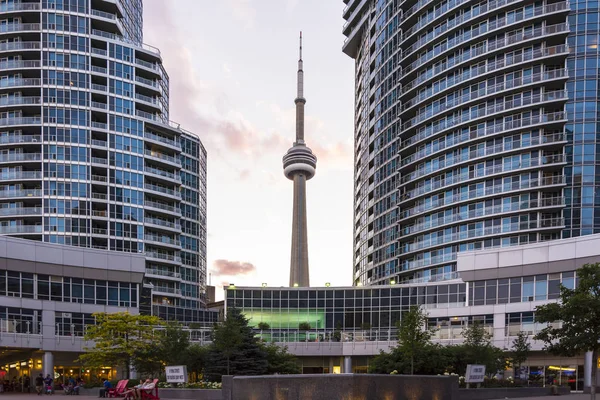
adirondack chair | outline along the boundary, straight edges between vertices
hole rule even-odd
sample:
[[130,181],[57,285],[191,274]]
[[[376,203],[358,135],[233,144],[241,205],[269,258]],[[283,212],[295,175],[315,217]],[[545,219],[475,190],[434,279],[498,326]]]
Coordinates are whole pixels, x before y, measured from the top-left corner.
[[140,395],[141,400],[160,400],[158,393],[158,379],[154,379],[153,382],[154,386],[152,389],[140,390]]
[[107,393],[106,392],[107,397],[113,398],[114,397],[122,397],[125,391],[129,380],[125,379],[126,380],[120,380],[114,388],[109,389]]

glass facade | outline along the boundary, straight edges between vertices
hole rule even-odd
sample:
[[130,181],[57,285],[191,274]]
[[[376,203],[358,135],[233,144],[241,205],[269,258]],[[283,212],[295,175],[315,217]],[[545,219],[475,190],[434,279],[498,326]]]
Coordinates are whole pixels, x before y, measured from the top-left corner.
[[[595,232],[580,228],[580,220],[593,221],[595,186],[594,180],[597,84],[597,21],[588,26],[585,18],[598,19],[597,5],[577,4],[577,16],[569,15],[575,4],[564,1],[485,1],[473,3],[462,0],[345,0],[344,52],[355,60],[355,183],[354,284],[373,285],[390,283],[440,281],[456,278],[456,256],[458,252],[517,245],[561,238],[563,231],[572,236]],[[581,102],[573,102],[575,90],[580,90]],[[572,32],[575,20],[578,24],[577,40]],[[582,124],[571,124],[578,117]],[[582,207],[584,196],[589,207]]]
[[152,311],[164,318],[193,322],[202,317],[206,268],[206,152],[199,138],[168,119],[169,78],[162,65],[160,50],[142,43],[142,0],[91,1],[87,0],[42,0],[36,1],[2,0],[0,4],[0,233],[45,242],[146,254],[147,264],[145,283],[152,286],[152,293],[143,309]]

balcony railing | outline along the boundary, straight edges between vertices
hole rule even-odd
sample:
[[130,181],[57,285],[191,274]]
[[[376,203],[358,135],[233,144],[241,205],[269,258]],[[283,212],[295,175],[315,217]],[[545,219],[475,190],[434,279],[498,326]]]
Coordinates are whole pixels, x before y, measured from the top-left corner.
[[135,94],[135,98],[144,102],[149,103],[155,105],[159,104],[158,103],[157,99],[154,97],[147,96],[137,93]]
[[[508,110],[535,104],[540,103],[557,100],[564,100],[568,99],[568,94],[566,90],[556,90],[534,95],[528,96],[490,105],[483,103],[471,106],[471,108],[468,112],[464,112],[452,118],[446,118],[432,122],[426,126],[425,130],[441,131],[471,120],[477,119]],[[424,115],[413,118],[402,125],[401,131],[406,131],[434,116],[425,114]]]
[[21,225],[19,226],[0,226],[0,234],[15,234],[36,233],[42,233],[42,225]]
[[135,59],[135,63],[149,69],[156,70],[158,70],[158,67],[156,63],[153,63],[149,62],[139,59]]
[[172,206],[168,204],[146,200],[145,200],[143,205],[154,208],[168,211],[174,213],[178,213],[178,215],[181,211],[179,207]]
[[167,171],[151,167],[145,166],[145,171],[152,174],[161,176],[175,181],[180,182],[181,178],[179,174],[174,173]]
[[161,136],[148,132],[144,132],[144,138],[152,140],[157,141],[176,148],[181,149],[181,145],[178,141]]
[[41,104],[41,96],[28,96],[24,97],[18,96],[12,96],[0,98],[0,106],[24,105],[34,105]]
[[[408,174],[402,174],[401,183],[405,183],[413,180],[421,176],[471,159],[496,154],[500,152],[552,143],[566,141],[566,133],[557,133],[546,135],[534,136],[527,139],[519,140],[520,145],[516,145],[511,142],[507,142],[492,146],[488,146],[455,156],[451,153],[444,161],[440,161],[439,167],[422,167]],[[459,144],[463,144],[471,139],[470,133],[468,132],[452,140],[442,141],[410,155],[402,159],[401,163],[401,167],[423,160],[423,158],[449,147]]]
[[105,56],[107,55],[107,51],[105,49],[91,48],[91,52],[92,54],[96,54],[100,55]]
[[181,278],[181,274],[173,271],[164,270],[160,269],[150,269],[146,268],[146,274],[152,275],[169,277],[176,278]]
[[[92,35],[98,36],[134,45],[139,46],[140,44],[131,40],[129,40],[121,36],[116,34],[95,29],[92,30]],[[160,55],[160,50],[152,46],[145,44],[141,44],[142,48],[155,54]]]
[[18,3],[14,2],[16,3],[7,3],[0,5],[0,12],[21,11],[33,11],[40,10],[40,4],[38,3]]
[[[559,112],[549,113],[541,115],[517,119],[477,129],[469,132],[469,139],[473,139],[519,128],[538,124],[564,120],[566,117],[564,112],[560,111]],[[401,148],[405,148],[434,135],[429,130],[410,137],[401,142]]]
[[106,158],[92,157],[91,158],[91,162],[97,164],[101,164],[106,165],[108,164],[108,160]]
[[25,50],[36,50],[41,48],[41,43],[34,41],[26,41],[24,42],[9,42],[0,44],[0,51]]
[[159,192],[164,194],[178,198],[180,198],[182,194],[178,191],[161,186],[160,186],[147,183],[143,186],[146,190],[150,190],[155,192]]
[[181,229],[181,225],[178,223],[170,221],[157,218],[153,218],[147,217],[144,220],[146,224],[149,224],[161,226],[174,229],[179,230]]
[[20,207],[18,208],[0,208],[0,216],[14,216],[35,215],[42,215],[43,207]]
[[93,65],[89,68],[91,68],[91,71],[103,74],[106,74],[107,72],[107,68],[96,66]]
[[42,195],[42,190],[40,189],[23,189],[21,190],[0,190],[0,198],[5,198],[26,197],[41,197]]
[[33,61],[25,60],[14,60],[12,61],[8,61],[0,62],[0,70],[13,69],[36,68],[40,68],[41,65],[40,61],[31,60]]
[[23,86],[41,86],[41,80],[37,78],[7,78],[9,79],[0,80],[0,88],[16,87]]
[[559,207],[565,204],[564,197],[553,197],[519,202],[515,202],[471,210],[464,212],[453,213],[448,215],[412,225],[402,227],[402,235],[408,235],[432,229],[453,223],[481,217],[519,211],[524,211],[537,208],[544,208]]
[[173,294],[177,295],[181,295],[181,289],[172,288],[168,287],[154,286],[153,291],[153,292],[162,293]]
[[[517,55],[511,55],[495,61],[485,63],[485,65],[470,69],[460,74],[454,75],[439,81],[435,91],[432,86],[422,94],[416,96],[407,102],[407,108],[437,93],[484,74],[509,66],[532,60],[559,54],[568,54],[569,50],[568,45],[558,45],[522,53]],[[447,62],[444,62],[427,73],[421,75],[417,78],[407,84],[402,86],[402,95],[428,80],[440,76],[441,72],[453,66],[454,64],[449,65]]]
[[104,92],[108,91],[107,90],[107,86],[103,85],[95,84],[91,84],[91,89],[94,90]]
[[417,205],[411,208],[407,208],[402,211],[400,219],[404,219],[440,207],[445,206],[463,201],[470,200],[486,196],[508,192],[545,186],[560,185],[565,184],[565,176],[559,175],[527,180],[520,182],[512,182],[503,184],[486,186],[485,188],[472,190],[431,201],[431,203]]
[[12,136],[0,136],[0,144],[23,143],[28,143],[41,142],[41,136],[39,135],[16,135]]
[[[35,179],[42,179],[42,171],[11,171],[9,172],[0,172],[0,181],[7,180],[13,180],[22,179],[26,180]],[[0,162],[2,161],[0,158]]]
[[156,80],[150,80],[139,76],[135,76],[135,81],[143,84],[149,86],[156,88],[158,87],[158,84]]
[[145,253],[147,257],[157,259],[170,261],[177,262],[181,262],[181,257],[179,256],[172,255],[170,254],[148,251]]
[[107,19],[114,20],[118,19],[117,18],[115,14],[109,13],[106,12],[93,9],[92,8],[91,13],[92,15]]
[[0,154],[0,162],[4,162],[25,161],[36,161],[41,160],[41,153],[11,153],[7,154]]
[[179,157],[172,156],[162,153],[154,151],[149,150],[145,150],[145,155],[163,160],[179,165],[181,165],[181,161]]
[[41,25],[36,23],[30,24],[10,23],[8,24],[0,25],[0,33],[14,32],[21,31],[40,31],[41,27]]
[[162,236],[147,234],[145,234],[144,237],[145,240],[150,241],[157,243],[167,244],[175,246],[180,246],[180,241],[177,239],[171,238],[167,236]]

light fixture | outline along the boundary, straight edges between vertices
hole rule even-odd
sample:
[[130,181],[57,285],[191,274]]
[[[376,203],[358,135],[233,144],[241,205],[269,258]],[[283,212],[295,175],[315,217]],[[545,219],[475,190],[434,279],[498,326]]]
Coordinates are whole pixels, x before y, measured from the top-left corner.
[[235,289],[235,284],[234,283],[230,283],[229,285],[229,289]]
[[362,286],[362,282],[357,282],[356,286]]
[[330,282],[326,282],[325,285],[325,287],[330,287],[331,286]]
[[299,286],[298,283],[294,283],[293,286],[294,287],[298,287]]
[[396,283],[397,282],[393,279],[391,280],[390,281],[390,285],[395,285]]
[[267,283],[262,283],[262,287],[267,287]]

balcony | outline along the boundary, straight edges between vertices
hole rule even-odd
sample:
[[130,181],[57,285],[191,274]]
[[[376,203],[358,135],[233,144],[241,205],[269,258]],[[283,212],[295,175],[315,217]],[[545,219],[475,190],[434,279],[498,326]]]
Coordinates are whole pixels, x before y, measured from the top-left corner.
[[105,130],[108,128],[107,124],[102,122],[92,121],[91,124],[92,128],[96,128],[98,129]]
[[0,181],[15,180],[41,180],[42,176],[42,171],[16,171],[6,172],[2,171],[4,172],[0,172]]
[[179,157],[177,156],[172,156],[159,152],[146,149],[145,151],[145,155],[149,157],[174,164],[180,167],[181,165],[181,161]]
[[147,258],[179,264],[181,263],[181,257],[175,255],[164,253],[155,252],[151,251],[147,251],[145,254]]
[[151,104],[155,106],[158,106],[158,101],[156,97],[147,96],[137,93],[136,92],[135,97],[136,99],[141,101],[145,103]]
[[41,153],[11,153],[7,154],[0,154],[0,163],[9,162],[14,162],[21,161],[19,162],[32,161],[41,161]]
[[41,80],[37,78],[9,78],[4,80],[0,80],[0,88],[25,87],[36,86],[41,86]]
[[158,82],[155,80],[150,80],[136,75],[135,80],[137,82],[156,89],[157,87],[158,89]]
[[139,59],[136,58],[135,61],[136,64],[146,68],[154,71],[158,71],[158,64],[149,62]]
[[42,225],[19,225],[17,226],[0,226],[0,234],[42,234]]
[[36,143],[41,142],[41,136],[39,135],[16,135],[12,136],[1,136],[0,139],[0,145],[4,144],[23,143]]
[[7,3],[0,5],[0,12],[23,11],[37,11],[41,9],[40,4],[38,3]]
[[103,85],[95,84],[91,84],[91,89],[97,91],[102,92],[106,92],[107,90],[107,86]]
[[177,182],[181,182],[181,178],[179,174],[178,173],[174,173],[160,169],[155,168],[146,166],[145,168],[145,172],[158,176],[159,176],[168,180],[172,180]]
[[101,74],[107,74],[107,68],[96,66],[92,65],[90,68],[92,72],[95,72]]
[[0,62],[0,70],[19,69],[36,68],[36,69],[41,67],[41,63],[42,62],[33,60],[34,61],[27,61],[29,60],[24,61],[22,60],[18,61],[14,60],[16,61],[8,61]]
[[108,161],[106,158],[92,157],[91,158],[91,163],[95,164],[108,165]]
[[168,287],[154,286],[152,290],[153,294],[161,294],[172,295],[181,296],[181,289],[177,289]]
[[180,192],[176,190],[170,189],[166,187],[145,183],[144,187],[147,191],[151,191],[153,192],[162,194],[167,196],[168,197],[172,197],[180,199],[181,198],[181,194]]
[[115,14],[105,12],[93,9],[91,11],[91,15],[102,18],[110,20],[116,21],[117,18]]
[[6,118],[0,119],[0,126],[7,126],[16,125],[14,126],[23,125],[40,125],[42,121],[40,117],[13,117],[11,118]]
[[34,41],[26,41],[22,42],[20,41],[18,42],[9,42],[0,44],[0,51],[26,50],[37,50],[41,49],[41,43]]
[[42,197],[42,189],[23,189],[21,190],[0,190],[0,198],[4,199],[5,198],[31,197]]
[[32,215],[37,216],[42,214],[43,208],[41,207],[20,207],[18,208],[0,208],[0,217],[4,217],[11,216],[9,217],[20,216],[28,216]]
[[144,138],[149,140],[170,146],[177,149],[177,150],[181,150],[181,146],[180,142],[172,139],[154,134],[149,132],[145,132],[144,134]]
[[159,226],[165,228],[171,229],[177,231],[181,231],[181,226],[179,223],[166,220],[163,219],[146,217],[144,220],[145,224]]
[[173,271],[159,269],[155,269],[147,268],[146,271],[146,275],[149,275],[161,278],[166,278],[181,279],[181,274]]
[[152,242],[152,244],[157,245],[166,245],[172,247],[180,247],[181,245],[179,240],[177,239],[171,238],[167,236],[162,236],[147,234],[144,235],[144,240],[147,242]]
[[25,97],[17,96],[6,97],[0,98],[0,106],[28,105],[41,105],[41,96],[29,96]]
[[158,202],[151,201],[149,200],[145,200],[143,205],[147,208],[151,208],[163,211],[180,216],[181,215],[181,211],[179,207],[173,206],[166,204]]
[[41,29],[41,25],[37,23],[29,24],[10,23],[8,24],[0,25],[0,33],[5,33],[25,31],[40,31]]

